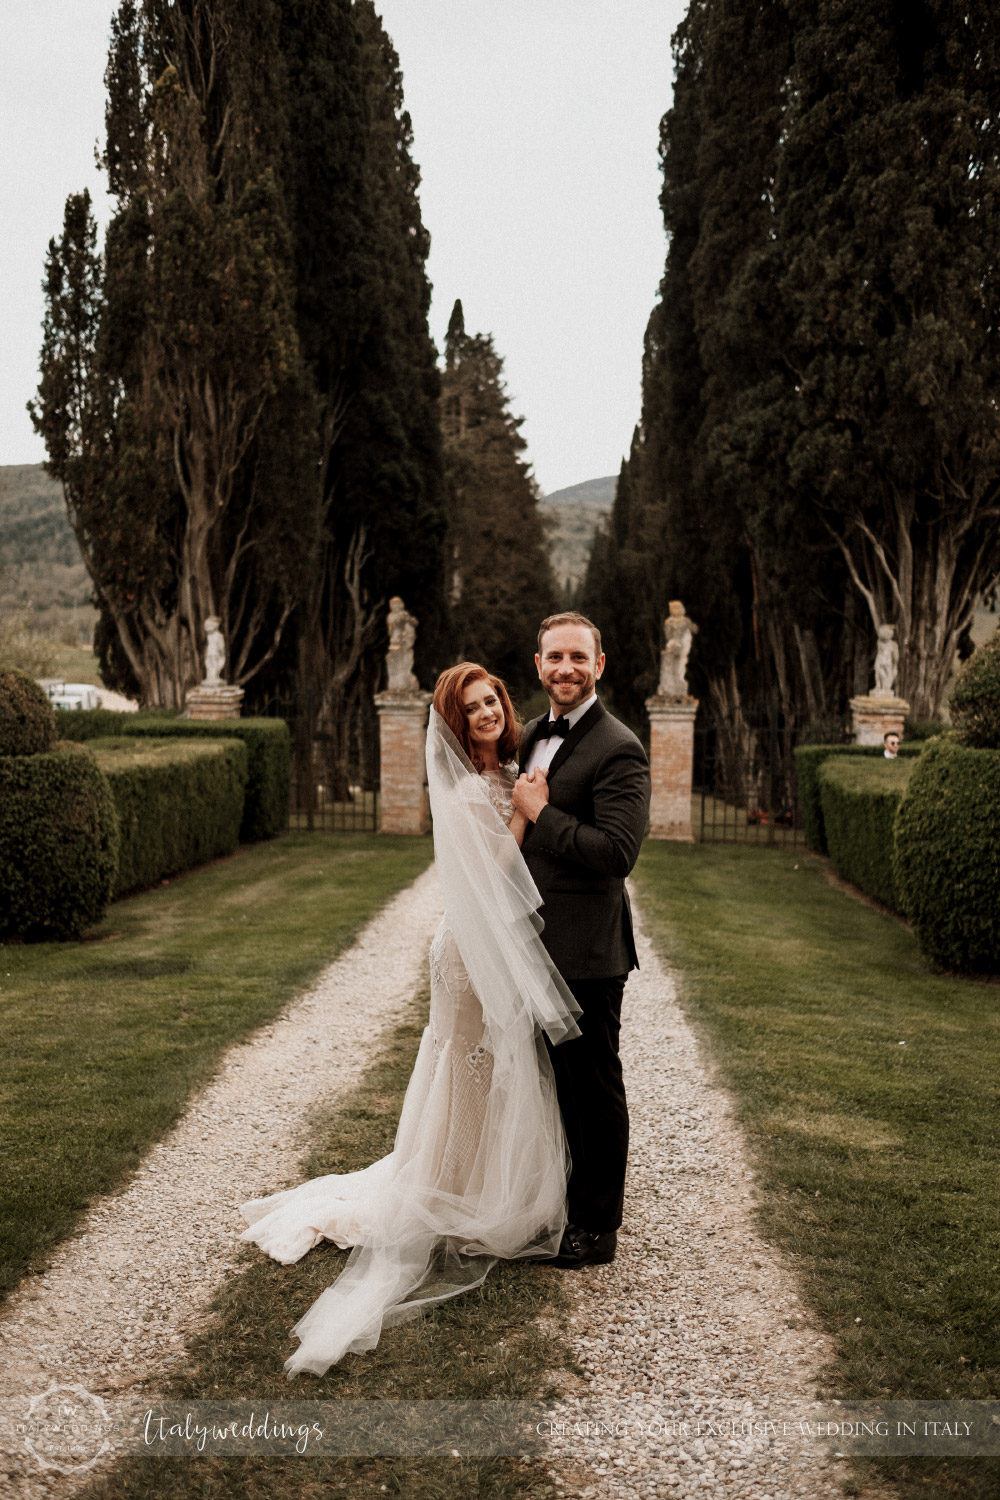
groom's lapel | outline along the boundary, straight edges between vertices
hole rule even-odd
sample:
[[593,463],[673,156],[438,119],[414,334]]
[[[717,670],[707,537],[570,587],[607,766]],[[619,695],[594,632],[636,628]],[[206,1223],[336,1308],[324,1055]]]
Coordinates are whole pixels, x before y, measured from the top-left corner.
[[530,722],[526,727],[523,734],[519,754],[518,768],[519,773],[525,770],[537,737],[539,727],[547,713]]
[[605,715],[605,710],[599,698],[569,732],[563,740],[548,768],[549,781],[589,731]]

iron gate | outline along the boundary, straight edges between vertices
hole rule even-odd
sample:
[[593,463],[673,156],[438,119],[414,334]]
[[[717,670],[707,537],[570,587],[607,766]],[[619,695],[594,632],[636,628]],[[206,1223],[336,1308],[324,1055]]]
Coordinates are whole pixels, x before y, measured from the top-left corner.
[[376,832],[378,825],[379,772],[379,731],[377,711],[371,699],[359,694],[339,704],[334,712],[325,709],[318,696],[308,693],[286,698],[271,697],[253,711],[263,716],[285,718],[291,735],[290,829],[333,832]]
[[736,723],[696,722],[694,741],[692,832],[701,841],[744,842],[794,846],[805,844],[793,752],[801,734],[788,723],[775,700],[758,712],[742,714]]

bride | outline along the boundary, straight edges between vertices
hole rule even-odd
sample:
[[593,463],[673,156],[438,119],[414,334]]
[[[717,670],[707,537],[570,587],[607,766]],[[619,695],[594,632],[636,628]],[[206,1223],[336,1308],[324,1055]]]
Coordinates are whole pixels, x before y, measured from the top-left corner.
[[519,851],[525,823],[511,803],[519,725],[504,684],[480,666],[466,661],[443,672],[436,685],[427,738],[427,767],[436,861],[445,912],[430,949],[430,1015],[407,1089],[392,1153],[359,1172],[324,1176],[241,1206],[249,1227],[241,1235],[284,1264],[293,1263],[323,1239],[354,1249],[342,1273],[294,1326],[301,1345],[284,1365],[289,1378],[302,1370],[322,1374],[345,1354],[375,1348],[382,1329],[414,1316],[424,1307],[480,1285],[497,1259],[556,1256],[566,1219],[567,1146],[542,1028],[554,1044],[580,1034],[575,1019],[581,1011],[540,943],[540,898]]

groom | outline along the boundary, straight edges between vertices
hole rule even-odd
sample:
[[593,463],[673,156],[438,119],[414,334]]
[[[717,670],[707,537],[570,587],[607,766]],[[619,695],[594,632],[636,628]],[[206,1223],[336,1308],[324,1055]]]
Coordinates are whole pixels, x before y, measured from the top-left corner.
[[529,820],[521,850],[543,900],[543,942],[582,1009],[580,1037],[550,1049],[572,1163],[568,1189],[568,1224],[555,1265],[571,1269],[613,1260],[622,1216],[628,1141],[628,1115],[618,1048],[622,996],[628,972],[638,966],[624,881],[636,861],[645,830],[650,798],[650,778],[645,752],[635,735],[605,710],[595,692],[605,664],[598,627],[577,611],[548,616],[539,629],[536,668],[551,705],[549,714],[527,724],[521,741],[520,774],[513,793],[514,804]]

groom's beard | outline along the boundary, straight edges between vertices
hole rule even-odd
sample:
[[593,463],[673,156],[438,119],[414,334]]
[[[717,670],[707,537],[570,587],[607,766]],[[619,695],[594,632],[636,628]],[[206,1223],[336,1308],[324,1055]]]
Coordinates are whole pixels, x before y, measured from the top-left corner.
[[570,711],[592,695],[596,687],[596,677],[588,672],[580,682],[577,677],[567,682],[561,682],[557,679],[551,680],[544,678],[543,685],[555,713]]

